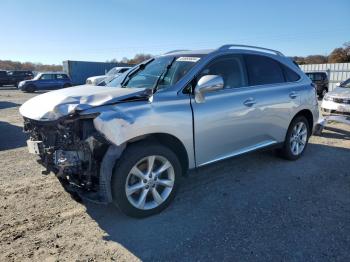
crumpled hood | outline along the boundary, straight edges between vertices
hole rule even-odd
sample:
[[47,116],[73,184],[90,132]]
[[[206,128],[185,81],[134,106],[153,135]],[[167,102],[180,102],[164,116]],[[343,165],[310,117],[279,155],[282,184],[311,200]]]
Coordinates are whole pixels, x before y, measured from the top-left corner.
[[350,88],[346,88],[338,87],[336,88],[332,91],[327,94],[328,96],[338,98],[343,98],[350,99]]
[[35,120],[44,121],[51,121],[56,120],[64,116],[71,114],[76,111],[80,111],[107,104],[116,103],[123,100],[134,97],[148,97],[146,89],[140,88],[122,88],[103,86],[81,85],[83,86],[72,87],[58,90],[39,95],[27,101],[21,106],[19,110],[22,116]]

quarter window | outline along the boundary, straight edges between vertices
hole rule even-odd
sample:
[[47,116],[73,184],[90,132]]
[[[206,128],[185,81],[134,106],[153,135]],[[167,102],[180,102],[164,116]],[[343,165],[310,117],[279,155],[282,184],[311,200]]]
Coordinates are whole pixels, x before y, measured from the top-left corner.
[[245,58],[247,68],[249,83],[251,86],[258,85],[281,83],[285,82],[283,71],[279,63],[273,59],[264,56],[256,55],[246,55]]
[[285,66],[283,66],[284,71],[286,80],[288,82],[294,82],[299,80],[300,78],[300,76],[295,72],[291,69]]
[[63,74],[57,74],[56,77],[56,79],[67,79],[68,78],[67,75]]
[[218,75],[222,77],[224,81],[224,88],[234,88],[243,87],[247,85],[243,63],[241,56],[225,56],[216,59],[209,64],[201,73],[198,79],[205,75]]

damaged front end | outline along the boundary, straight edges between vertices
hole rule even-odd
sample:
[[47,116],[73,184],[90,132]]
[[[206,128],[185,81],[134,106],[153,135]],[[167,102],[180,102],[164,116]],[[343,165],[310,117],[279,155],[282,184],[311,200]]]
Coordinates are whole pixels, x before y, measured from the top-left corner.
[[42,173],[46,174],[53,172],[70,192],[73,190],[78,191],[90,192],[90,196],[94,193],[98,194],[99,191],[100,167],[102,160],[109,146],[109,142],[94,128],[93,119],[96,115],[90,115],[86,116],[70,116],[54,121],[38,121],[24,118],[24,131],[31,136],[27,142],[29,151],[40,156],[38,161],[47,169]]

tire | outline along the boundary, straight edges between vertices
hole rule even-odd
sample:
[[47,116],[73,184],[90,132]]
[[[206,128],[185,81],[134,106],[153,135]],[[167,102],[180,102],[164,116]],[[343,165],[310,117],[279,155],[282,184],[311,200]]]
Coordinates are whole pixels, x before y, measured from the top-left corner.
[[[278,152],[282,157],[288,160],[292,160],[293,161],[299,159],[304,153],[308,143],[309,138],[311,134],[310,128],[307,119],[303,116],[296,116],[292,121],[288,129],[285,140],[283,146]],[[300,132],[298,138],[296,138],[296,134],[295,131],[299,129],[298,128],[300,123],[304,127]],[[306,134],[301,136],[302,132],[302,130],[306,130]],[[300,142],[304,142],[304,146],[302,148],[302,143]],[[293,138],[292,136],[294,136],[294,140]],[[295,145],[298,144],[298,146]]]
[[[181,165],[175,153],[168,148],[162,145],[146,141],[142,141],[130,145],[126,149],[121,157],[117,162],[114,169],[111,186],[112,188],[113,203],[125,214],[132,217],[141,218],[150,216],[158,213],[165,209],[170,204],[174,198],[178,187],[182,172]],[[155,157],[153,168],[151,173],[147,172],[149,164],[153,161],[151,156]],[[163,172],[161,172],[159,176],[155,175],[156,171],[165,166],[170,166]],[[159,199],[153,190],[157,191]],[[126,193],[128,188],[129,194]],[[133,189],[137,187],[137,191]],[[166,186],[163,185],[166,181]]]
[[72,86],[69,84],[65,84],[64,83],[63,88],[67,88]]
[[34,93],[36,89],[37,88],[33,85],[29,85],[25,88],[25,92],[32,93]]
[[327,89],[323,89],[321,95],[320,95],[322,99],[327,93],[329,91]]

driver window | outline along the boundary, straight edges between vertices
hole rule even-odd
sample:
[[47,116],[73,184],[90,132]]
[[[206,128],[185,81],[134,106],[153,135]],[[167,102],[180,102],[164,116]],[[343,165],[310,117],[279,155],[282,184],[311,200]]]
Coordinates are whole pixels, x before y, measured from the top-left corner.
[[237,55],[233,56],[226,56],[220,57],[216,59],[211,62],[203,69],[198,78],[199,78],[205,75],[218,75],[222,77],[224,81],[224,89],[232,88],[236,88],[243,87],[247,86],[247,83],[245,74],[245,70],[243,60],[243,58]]

